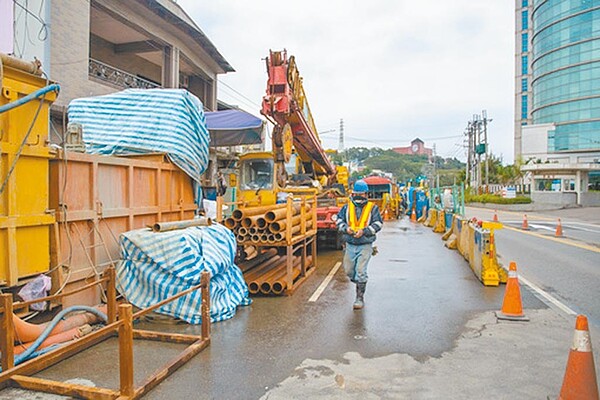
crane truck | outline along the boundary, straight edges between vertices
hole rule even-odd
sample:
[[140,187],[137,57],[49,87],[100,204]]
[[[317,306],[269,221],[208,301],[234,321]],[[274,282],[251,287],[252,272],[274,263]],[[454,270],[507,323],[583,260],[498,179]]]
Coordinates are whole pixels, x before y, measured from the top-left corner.
[[335,183],[336,167],[331,161],[322,147],[304,90],[301,78],[293,56],[288,58],[286,50],[283,51],[271,51],[266,60],[268,79],[266,94],[263,99],[261,113],[275,125],[272,135],[272,151],[247,153],[240,156],[239,164],[240,168],[238,199],[248,206],[261,206],[277,203],[278,193],[317,194],[322,187]]
[[[274,126],[272,137],[272,152],[254,152],[241,155],[239,161],[238,200],[246,207],[273,205],[289,194],[340,198],[345,195],[347,184],[347,169],[333,164],[322,146],[304,89],[302,80],[293,55],[288,58],[287,51],[271,51],[266,60],[266,65],[268,77],[266,94],[263,98],[261,112]],[[329,204],[317,211],[318,216],[333,214]],[[334,225],[319,223],[320,233],[329,233]]]

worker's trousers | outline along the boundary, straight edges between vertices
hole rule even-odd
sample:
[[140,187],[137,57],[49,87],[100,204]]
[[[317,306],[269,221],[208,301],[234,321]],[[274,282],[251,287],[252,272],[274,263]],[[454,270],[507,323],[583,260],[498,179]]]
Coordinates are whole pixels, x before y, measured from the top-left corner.
[[353,244],[346,243],[345,254],[344,253],[343,265],[346,273],[352,282],[359,283],[366,283],[368,279],[367,267],[373,251],[372,244],[353,245]]

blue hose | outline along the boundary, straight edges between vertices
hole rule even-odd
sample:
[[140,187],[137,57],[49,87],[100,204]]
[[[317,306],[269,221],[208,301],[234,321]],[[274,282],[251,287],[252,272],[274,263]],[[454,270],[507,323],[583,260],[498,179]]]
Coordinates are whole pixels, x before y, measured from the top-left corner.
[[51,84],[15,101],[4,105],[0,107],[0,114],[25,104],[29,102],[50,92],[54,91],[58,93],[60,90],[60,85],[56,84]]
[[45,353],[44,349],[37,354],[36,355],[35,351],[49,335],[50,333],[63,318],[67,314],[78,311],[84,311],[92,313],[101,319],[106,323],[107,321],[107,316],[96,308],[85,306],[73,306],[59,312],[46,327],[37,339],[29,346],[27,350],[15,357],[14,362],[15,366],[29,359],[32,355],[36,356]]

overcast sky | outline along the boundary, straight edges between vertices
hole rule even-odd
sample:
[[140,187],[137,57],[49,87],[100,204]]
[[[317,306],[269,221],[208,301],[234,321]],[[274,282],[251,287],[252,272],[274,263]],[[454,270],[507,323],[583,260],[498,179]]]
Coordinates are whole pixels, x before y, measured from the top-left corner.
[[[513,162],[514,41],[514,2],[499,0],[375,0],[367,1],[333,0],[282,2],[255,0],[223,0],[215,1],[177,0],[237,71],[220,76],[218,98],[259,115],[260,103],[266,87],[266,68],[263,60],[270,50],[287,49],[289,55],[295,56],[317,127],[321,132],[339,128],[340,117],[345,121],[345,146],[383,147],[406,146],[417,136],[425,141],[427,148],[436,144],[438,154],[444,157],[454,156],[464,160],[463,135],[468,120],[485,108],[493,120],[489,126],[491,152],[503,156],[505,162]],[[325,147],[337,149],[338,130],[321,134]]]

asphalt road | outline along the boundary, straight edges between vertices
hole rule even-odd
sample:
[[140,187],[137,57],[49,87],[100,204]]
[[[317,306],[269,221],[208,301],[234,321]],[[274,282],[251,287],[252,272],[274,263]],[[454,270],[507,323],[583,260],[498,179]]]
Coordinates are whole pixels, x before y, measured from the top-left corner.
[[[476,314],[501,308],[504,287],[483,287],[458,252],[446,249],[437,234],[420,224],[414,224],[404,220],[387,223],[377,242],[379,253],[370,263],[365,309],[357,312],[352,309],[355,289],[340,268],[316,301],[309,301],[326,277],[341,259],[341,251],[319,251],[319,268],[291,297],[255,297],[253,305],[239,309],[234,319],[213,324],[211,345],[147,395],[147,399],[258,399],[287,378],[296,374],[296,368],[306,359],[327,359],[346,364],[345,355],[353,352],[370,359],[399,353],[419,362],[439,357],[456,347],[456,340],[464,334],[465,324]],[[113,341],[104,343],[57,366],[40,373],[40,377],[61,380],[80,378],[88,379],[104,387],[118,387],[115,346]],[[136,382],[171,357],[176,348],[148,342],[136,343]],[[199,333],[200,326],[153,324],[140,324],[139,327],[186,333]],[[546,309],[545,305],[524,289],[523,302],[528,309]]]
[[[496,241],[500,261],[506,266],[511,261],[517,261],[519,275],[536,285],[575,312],[587,315],[592,324],[600,327],[600,297],[597,292],[600,285],[600,207],[527,214],[530,231],[521,231],[523,213],[497,211],[500,222],[505,224],[506,228],[496,232]],[[475,217],[486,220],[492,220],[494,210],[467,207],[466,213],[468,217]],[[555,238],[557,218],[561,218],[564,238]]]
[[[339,251],[319,251],[319,266],[313,274],[291,297],[255,297],[252,305],[240,308],[234,318],[213,325],[211,345],[187,363],[148,394],[147,399],[408,399],[544,398],[558,394],[573,333],[574,319],[540,301],[526,286],[521,289],[523,305],[530,322],[497,322],[493,312],[501,308],[505,287],[483,287],[459,253],[445,248],[438,234],[420,224],[411,223],[405,219],[386,223],[377,243],[379,254],[371,260],[365,310],[353,311],[354,287],[339,268],[321,293],[319,288],[342,258]],[[58,380],[86,379],[101,387],[118,388],[118,353],[115,340],[109,340],[37,375],[43,378]],[[549,253],[547,239],[524,236],[506,230],[499,233],[498,244],[500,251],[507,255],[509,249],[523,247],[523,255],[512,250],[523,272],[536,280],[534,263],[544,269],[544,262],[532,262],[543,253]],[[181,348],[154,342],[136,341],[134,351],[136,384],[173,356]],[[138,328],[198,334],[201,326],[143,322]],[[0,399],[56,399],[46,395],[11,391],[0,392]],[[597,330],[592,333],[593,348],[600,348],[600,334]],[[560,252],[572,251],[581,259],[581,248],[569,248]],[[530,250],[535,240],[539,241],[537,253]],[[580,283],[572,292],[582,291]]]

